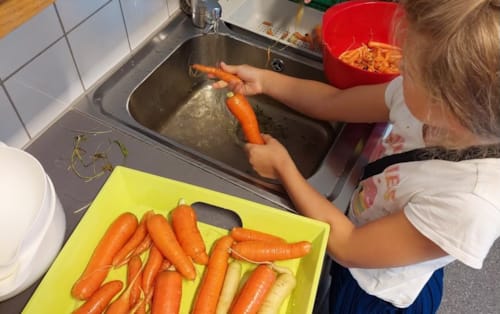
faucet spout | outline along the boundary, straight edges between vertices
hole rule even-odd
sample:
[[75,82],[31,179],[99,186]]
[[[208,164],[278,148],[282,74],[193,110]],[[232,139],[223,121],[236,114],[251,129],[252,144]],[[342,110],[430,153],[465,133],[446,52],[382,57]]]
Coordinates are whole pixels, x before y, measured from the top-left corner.
[[192,19],[193,23],[196,27],[203,28],[206,32],[213,31],[217,31],[217,26],[222,15],[222,8],[217,0],[191,0],[192,15]]

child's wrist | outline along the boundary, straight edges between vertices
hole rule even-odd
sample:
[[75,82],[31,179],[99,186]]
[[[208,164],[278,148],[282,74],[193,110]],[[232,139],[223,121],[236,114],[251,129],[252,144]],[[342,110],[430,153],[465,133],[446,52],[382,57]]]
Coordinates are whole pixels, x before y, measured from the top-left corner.
[[272,86],[273,85],[269,83],[270,81],[269,77],[274,73],[268,70],[260,70],[261,72],[259,76],[260,76],[260,83],[261,93],[264,94],[268,94],[268,86]]

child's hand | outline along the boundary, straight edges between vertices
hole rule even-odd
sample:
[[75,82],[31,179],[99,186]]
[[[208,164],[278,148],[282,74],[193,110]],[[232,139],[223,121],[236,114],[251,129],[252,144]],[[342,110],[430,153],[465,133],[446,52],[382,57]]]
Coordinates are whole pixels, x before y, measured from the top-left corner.
[[278,179],[280,176],[279,167],[289,162],[293,162],[285,147],[278,141],[268,134],[262,134],[265,144],[261,145],[255,144],[246,144],[245,149],[250,163],[256,172],[263,177],[273,179]]
[[218,81],[212,85],[216,88],[222,88],[226,87],[234,92],[239,93],[246,95],[253,95],[257,94],[262,93],[262,87],[261,80],[262,72],[260,69],[247,65],[240,65],[234,66],[232,65],[228,65],[223,62],[222,61],[219,65],[221,69],[227,72],[237,75],[243,82],[232,82]]

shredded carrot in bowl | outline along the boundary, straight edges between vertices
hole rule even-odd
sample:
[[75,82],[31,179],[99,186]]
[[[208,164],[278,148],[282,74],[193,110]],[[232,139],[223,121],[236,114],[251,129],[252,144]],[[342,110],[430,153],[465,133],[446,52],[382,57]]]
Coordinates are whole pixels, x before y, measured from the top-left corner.
[[388,74],[399,74],[399,63],[402,57],[401,50],[399,47],[384,43],[373,41],[369,41],[367,44],[363,43],[360,47],[344,51],[339,57],[340,60],[352,66],[365,71]]

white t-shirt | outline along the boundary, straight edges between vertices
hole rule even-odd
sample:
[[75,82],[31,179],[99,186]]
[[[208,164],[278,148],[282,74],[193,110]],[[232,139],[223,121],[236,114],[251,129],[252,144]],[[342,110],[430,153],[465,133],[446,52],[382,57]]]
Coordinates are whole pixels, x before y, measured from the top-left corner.
[[[500,235],[500,194],[498,190],[500,183],[500,159],[488,158],[453,162],[441,160],[435,160],[404,162],[390,166],[381,173],[362,181],[352,198],[348,217],[358,226],[402,209],[413,226],[450,255],[444,257],[408,266],[378,269],[350,268],[351,274],[362,288],[368,293],[389,302],[398,307],[405,308],[412,304],[434,271],[448,264],[456,259],[471,267],[479,269],[490,248]],[[404,101],[402,86],[402,78],[398,77],[388,85],[385,95],[386,103],[390,111],[390,120],[392,127],[390,134],[381,141],[377,157],[398,153],[425,146],[422,133],[422,123],[411,114]]]

